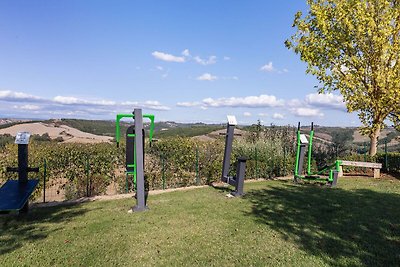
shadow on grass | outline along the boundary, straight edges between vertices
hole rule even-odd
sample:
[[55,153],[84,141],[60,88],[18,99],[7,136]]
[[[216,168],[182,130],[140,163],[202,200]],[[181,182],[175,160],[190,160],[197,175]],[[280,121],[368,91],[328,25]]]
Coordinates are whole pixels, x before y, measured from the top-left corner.
[[216,191],[217,189],[217,192],[220,192],[224,194],[229,194],[234,192],[234,188],[233,190],[230,186],[222,185],[217,185],[215,186],[216,185],[212,186]]
[[[1,228],[0,237],[0,255],[11,252],[23,246],[28,242],[38,241],[39,240],[44,239],[50,234],[58,231],[62,229],[65,223],[87,212],[87,210],[80,205],[70,205],[68,206],[62,206],[56,207],[31,209],[28,214],[23,215],[9,214],[0,216],[0,224]],[[49,224],[57,224],[57,226],[52,226]]]
[[268,225],[273,229],[281,234],[284,239],[296,244],[301,249],[309,254],[320,257],[329,264],[338,266],[351,265],[386,266],[400,266],[400,194],[382,193],[365,189],[349,191],[338,188],[334,189],[322,188],[315,186],[298,186],[283,184],[283,185],[261,190],[255,190],[248,192],[245,198],[251,201],[253,205],[250,214],[257,222]]

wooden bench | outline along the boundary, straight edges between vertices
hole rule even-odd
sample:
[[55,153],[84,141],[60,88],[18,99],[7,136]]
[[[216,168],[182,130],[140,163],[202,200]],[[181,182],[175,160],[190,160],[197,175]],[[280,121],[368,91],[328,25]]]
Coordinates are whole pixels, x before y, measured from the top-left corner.
[[343,176],[343,167],[341,166],[348,166],[361,167],[370,168],[374,169],[374,178],[379,178],[380,176],[380,169],[382,168],[382,164],[380,163],[366,162],[348,161],[341,161],[340,168],[338,176],[341,177]]

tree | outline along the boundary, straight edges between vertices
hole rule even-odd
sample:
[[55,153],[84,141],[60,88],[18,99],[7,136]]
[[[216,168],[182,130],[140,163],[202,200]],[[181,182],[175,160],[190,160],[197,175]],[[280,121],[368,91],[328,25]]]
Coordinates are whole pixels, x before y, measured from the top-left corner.
[[390,119],[394,124],[394,128],[395,127],[397,131],[400,131],[400,111],[395,111],[397,112],[392,112],[390,115],[389,113]]
[[316,76],[319,82],[318,90],[321,94],[338,90],[342,95],[348,112],[357,112],[362,123],[361,132],[371,138],[370,156],[376,154],[378,139],[381,130],[385,125],[385,120],[390,120],[395,124],[399,122],[400,106],[400,64],[399,60],[400,52],[400,0],[307,0],[310,9],[305,16],[300,12],[296,13],[293,25],[298,30],[284,43],[288,48],[294,50],[302,60],[308,63],[306,72]]

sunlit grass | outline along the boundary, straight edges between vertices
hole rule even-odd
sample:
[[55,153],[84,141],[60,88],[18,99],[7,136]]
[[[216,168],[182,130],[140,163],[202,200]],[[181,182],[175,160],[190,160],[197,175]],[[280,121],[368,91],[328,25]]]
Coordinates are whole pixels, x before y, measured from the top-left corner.
[[400,262],[400,208],[400,181],[342,178],[337,189],[333,189],[311,185],[295,185],[290,182],[278,181],[247,183],[244,189],[249,193],[243,198],[226,198],[226,190],[207,188],[156,195],[149,198],[149,211],[131,214],[127,212],[134,203],[133,199],[94,202],[71,206],[32,209],[28,216],[20,218],[8,215],[0,217],[1,232],[0,239],[0,261],[2,266],[142,266],[151,265],[161,266],[170,265],[203,266],[276,266],[371,265],[399,266]]

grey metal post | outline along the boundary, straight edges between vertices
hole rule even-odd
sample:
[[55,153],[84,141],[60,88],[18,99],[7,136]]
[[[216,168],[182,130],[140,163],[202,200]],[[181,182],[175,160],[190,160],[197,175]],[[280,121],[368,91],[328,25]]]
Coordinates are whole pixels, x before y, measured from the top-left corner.
[[239,157],[237,160],[237,165],[235,183],[235,192],[232,193],[233,196],[241,196],[245,193],[243,191],[244,185],[244,179],[245,175],[246,163],[247,158],[245,157]]
[[227,128],[227,130],[225,140],[225,146],[223,164],[222,175],[221,179],[223,182],[227,182],[228,177],[229,173],[230,161],[231,156],[233,139],[234,135],[234,128],[235,126],[228,123]]
[[338,172],[339,171],[335,170],[333,172],[333,180],[331,185],[332,187],[336,187],[338,179]]
[[21,184],[26,184],[28,181],[28,145],[26,144],[18,144],[18,182]]
[[304,162],[306,149],[306,144],[301,144],[300,147],[300,152],[298,166],[298,174],[301,175],[303,171]]
[[146,205],[145,196],[144,170],[144,166],[143,159],[144,161],[143,148],[144,147],[143,140],[143,126],[142,109],[134,109],[134,114],[135,136],[136,163],[135,161],[136,168],[136,206],[133,207],[133,211],[143,211],[148,209]]

